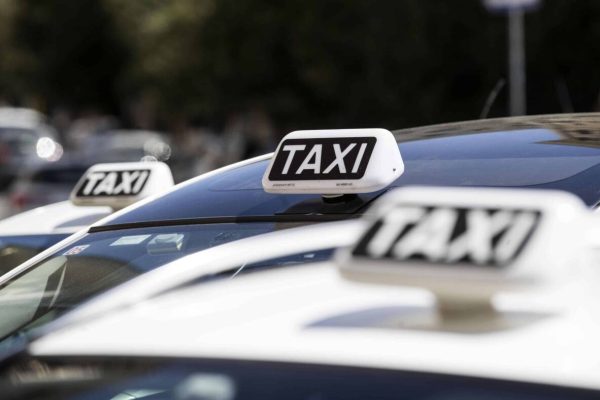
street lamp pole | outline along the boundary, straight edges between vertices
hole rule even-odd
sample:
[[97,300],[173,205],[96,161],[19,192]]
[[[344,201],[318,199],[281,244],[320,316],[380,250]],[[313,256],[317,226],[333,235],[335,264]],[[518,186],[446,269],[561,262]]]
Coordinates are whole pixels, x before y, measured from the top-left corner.
[[525,41],[524,18],[525,12],[537,9],[540,5],[542,0],[483,0],[483,3],[488,10],[493,13],[505,13],[508,17],[508,52],[509,112],[511,116],[526,114],[526,80],[525,57]]
[[508,40],[509,44],[508,52],[509,66],[508,64],[509,74],[509,108],[511,116],[526,114],[526,83],[525,60],[524,35],[524,11],[520,8],[516,7],[508,10]]

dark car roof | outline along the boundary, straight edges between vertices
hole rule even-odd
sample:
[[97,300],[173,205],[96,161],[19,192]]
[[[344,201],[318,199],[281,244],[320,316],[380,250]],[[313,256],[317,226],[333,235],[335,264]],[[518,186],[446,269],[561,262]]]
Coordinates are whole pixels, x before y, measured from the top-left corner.
[[[589,206],[597,205],[600,197],[600,113],[516,117],[442,124],[394,131],[405,165],[405,173],[390,186],[423,185],[496,187],[521,187],[565,190],[577,195]],[[169,193],[154,201],[111,220],[110,225],[145,223],[160,223],[177,220],[182,224],[194,219],[222,219],[242,220],[262,216],[296,219],[310,218],[323,219],[347,218],[361,213],[370,202],[385,191],[346,197],[346,201],[329,203],[318,195],[286,195],[265,193],[262,188],[261,179],[269,161],[263,160],[220,173]]]

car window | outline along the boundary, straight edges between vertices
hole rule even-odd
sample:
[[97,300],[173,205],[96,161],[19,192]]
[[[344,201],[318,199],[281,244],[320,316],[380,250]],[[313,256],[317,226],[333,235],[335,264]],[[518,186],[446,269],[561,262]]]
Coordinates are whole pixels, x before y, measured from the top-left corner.
[[179,399],[228,400],[473,400],[577,400],[598,399],[600,391],[587,390],[550,385],[432,373],[388,370],[383,369],[233,360],[149,359],[126,357],[115,357],[83,360],[63,358],[59,361],[31,360],[22,361],[3,373],[0,389],[9,399],[88,400],[142,399],[149,400]]
[[55,318],[96,294],[120,284],[134,277],[168,263],[183,256],[225,243],[276,230],[298,226],[297,223],[275,223],[258,222],[191,225],[149,228],[127,229],[92,233],[67,246],[11,279],[0,288],[0,307],[4,313],[15,317],[0,319],[0,339],[16,333],[28,330]]

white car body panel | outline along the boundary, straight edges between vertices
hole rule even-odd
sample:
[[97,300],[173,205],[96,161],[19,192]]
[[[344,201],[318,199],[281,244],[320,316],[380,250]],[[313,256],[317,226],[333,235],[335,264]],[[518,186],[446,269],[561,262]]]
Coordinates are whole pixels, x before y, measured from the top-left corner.
[[74,233],[83,228],[112,213],[111,207],[97,206],[76,206],[68,201],[64,201],[37,208],[13,216],[0,221],[0,236],[17,235],[34,235],[60,233]]
[[600,389],[600,363],[594,351],[600,331],[600,320],[594,317],[600,309],[597,285],[589,280],[583,291],[581,285],[567,285],[560,291],[551,293],[511,295],[496,300],[502,316],[516,320],[532,318],[521,326],[471,331],[468,324],[456,324],[452,330],[434,326],[429,329],[410,328],[419,313],[434,317],[433,298],[428,292],[417,289],[362,284],[341,280],[333,262],[253,274],[237,279],[179,290],[52,333],[34,342],[29,349],[34,356],[67,355],[163,356],[238,359],[343,365],[456,374]]

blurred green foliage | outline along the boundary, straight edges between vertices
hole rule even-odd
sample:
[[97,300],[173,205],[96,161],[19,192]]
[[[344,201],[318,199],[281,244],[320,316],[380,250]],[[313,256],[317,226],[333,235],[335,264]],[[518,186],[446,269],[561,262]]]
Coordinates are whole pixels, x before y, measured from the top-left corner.
[[[0,97],[39,105],[50,113],[59,106],[80,114],[91,107],[126,117],[131,104],[143,101],[158,116],[157,120],[162,126],[185,120],[219,127],[230,115],[252,109],[266,110],[281,130],[300,128],[379,126],[393,128],[447,121],[477,118],[491,89],[506,73],[506,17],[489,13],[478,0],[399,0],[393,1],[319,0],[0,0]],[[600,2],[596,0],[546,0],[540,10],[527,15],[528,113],[594,110],[597,106],[600,80]],[[491,109],[491,116],[506,115],[506,88]]]

